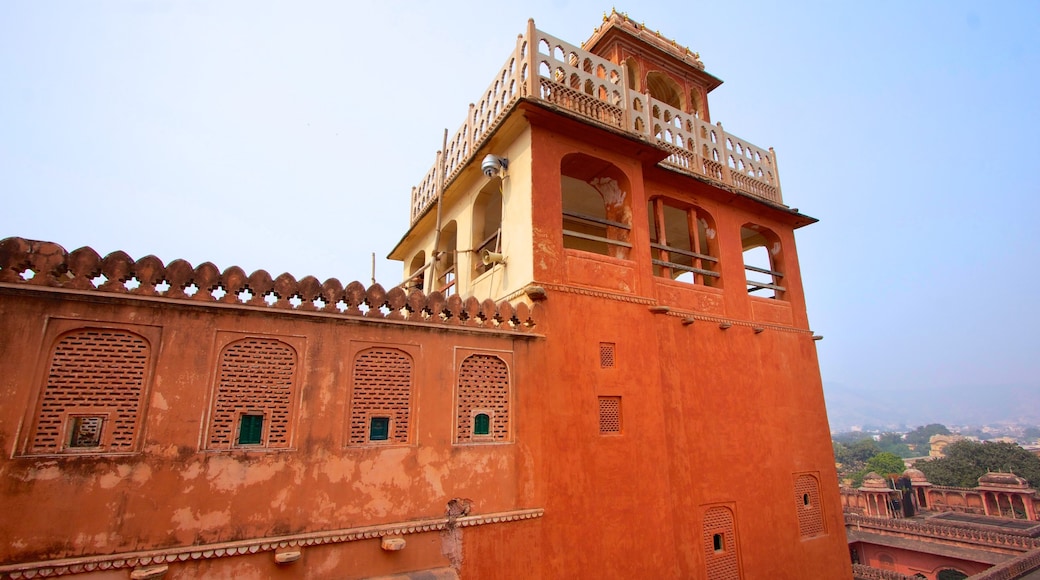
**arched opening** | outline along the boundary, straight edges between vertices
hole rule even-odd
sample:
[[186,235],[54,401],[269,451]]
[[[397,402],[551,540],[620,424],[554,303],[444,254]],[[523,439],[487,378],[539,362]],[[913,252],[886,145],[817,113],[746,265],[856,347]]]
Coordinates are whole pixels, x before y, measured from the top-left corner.
[[631,231],[630,184],[626,175],[618,168],[609,162],[583,154],[569,154],[561,162],[562,227],[564,247],[628,260],[631,244],[629,240]]
[[479,276],[493,267],[494,263],[484,264],[483,257],[486,252],[501,253],[502,245],[501,233],[502,219],[502,196],[500,187],[501,181],[496,178],[491,181],[478,196],[474,204],[472,241],[471,246],[476,249],[471,255],[474,277]]
[[641,91],[639,80],[640,79],[638,62],[633,58],[629,58],[625,60],[625,70],[627,78],[627,88],[637,91]]
[[690,112],[698,118],[705,119],[704,110],[704,98],[701,92],[700,88],[695,87],[690,92]]
[[407,281],[406,290],[416,289],[420,291],[425,291],[425,274],[426,256],[425,251],[419,251],[413,258],[409,265],[409,277]]
[[757,296],[776,299],[783,299],[786,288],[783,284],[784,268],[782,249],[778,236],[770,230],[756,224],[747,223],[740,228],[748,293]]
[[436,269],[435,290],[440,292],[446,296],[450,296],[457,291],[456,284],[457,273],[456,269],[457,225],[455,221],[451,221],[442,228]]
[[895,563],[894,559],[891,555],[887,554],[879,554],[878,560],[879,568],[886,570],[895,570]]
[[947,568],[939,571],[936,577],[937,580],[963,580],[969,577],[968,575],[960,571],[951,568]]
[[647,74],[647,90],[653,98],[666,104],[676,109],[683,110],[681,86],[676,81],[666,74],[658,71],[652,71]]
[[652,259],[654,275],[675,280],[715,287],[720,287],[721,283],[716,232],[713,218],[701,208],[662,198],[656,198],[649,201],[648,214]]

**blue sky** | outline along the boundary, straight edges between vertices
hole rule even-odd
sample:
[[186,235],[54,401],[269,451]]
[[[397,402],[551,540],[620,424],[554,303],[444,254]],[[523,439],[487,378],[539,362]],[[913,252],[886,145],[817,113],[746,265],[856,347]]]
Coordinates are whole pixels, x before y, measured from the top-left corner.
[[[575,44],[587,39],[610,4],[540,0],[520,3],[386,2],[352,8],[341,2],[102,1],[65,3],[4,0],[0,11],[0,235],[56,241],[70,250],[88,244],[98,251],[229,266],[368,282],[372,252],[377,253],[377,280],[388,286],[399,281],[401,266],[382,260],[407,228],[409,192],[431,166],[445,127],[453,133],[507,57],[530,17],[541,30]],[[812,327],[826,339],[818,344],[824,381],[831,387],[879,393],[969,387],[1032,387],[1040,404],[1040,307],[1034,293],[1040,286],[1038,134],[1040,118],[1040,2],[880,2],[865,3],[646,3],[616,8],[700,54],[709,71],[726,82],[709,96],[712,118],[757,145],[776,147],[785,202],[822,221],[799,232],[798,244]]]

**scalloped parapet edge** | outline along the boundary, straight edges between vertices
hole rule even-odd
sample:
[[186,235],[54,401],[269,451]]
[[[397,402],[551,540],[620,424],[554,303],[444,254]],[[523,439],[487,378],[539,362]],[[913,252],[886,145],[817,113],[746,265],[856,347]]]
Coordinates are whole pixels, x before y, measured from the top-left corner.
[[416,289],[407,292],[398,286],[387,291],[377,283],[367,287],[355,280],[344,286],[336,277],[321,282],[311,275],[298,280],[287,272],[273,278],[265,269],[248,274],[237,265],[221,270],[209,261],[194,267],[185,260],[177,259],[167,264],[151,255],[135,260],[123,251],[115,251],[103,257],[88,246],[69,252],[57,243],[9,237],[0,241],[0,284],[63,288],[78,291],[169,299],[191,303],[206,303],[300,312],[319,312],[353,318],[401,321],[522,333],[529,332],[535,327],[534,311],[539,308],[522,302],[514,306],[508,302],[496,303],[490,299],[464,298],[433,292],[427,295]]

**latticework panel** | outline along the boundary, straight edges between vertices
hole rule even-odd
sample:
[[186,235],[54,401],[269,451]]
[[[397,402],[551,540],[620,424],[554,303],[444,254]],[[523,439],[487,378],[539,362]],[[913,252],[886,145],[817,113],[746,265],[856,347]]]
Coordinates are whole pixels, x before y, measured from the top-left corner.
[[354,445],[368,442],[369,417],[374,416],[384,416],[392,419],[390,426],[391,430],[387,438],[388,442],[404,443],[408,441],[410,419],[413,366],[411,357],[402,351],[388,348],[371,348],[358,353],[354,362],[349,442]]
[[474,354],[464,360],[459,370],[457,402],[457,441],[464,442],[474,441],[473,416],[481,412],[488,414],[491,422],[489,436],[480,436],[480,440],[489,439],[500,441],[509,439],[510,428],[509,389],[509,374],[507,364],[500,358],[494,355]]
[[599,397],[599,429],[601,434],[614,434],[621,433],[621,397],[614,396]]
[[615,343],[605,343],[600,343],[600,358],[601,368],[613,368],[615,365]]
[[703,542],[707,576],[708,580],[740,580],[739,562],[733,513],[728,507],[716,506],[705,511],[703,526]]
[[[90,329],[71,333],[61,338],[54,346],[31,446],[30,453],[57,453],[68,447],[94,447],[88,442],[95,442],[107,452],[125,452],[133,450],[150,350],[148,344],[142,337],[126,331],[103,329]],[[77,441],[64,441],[67,421],[74,421],[76,413],[95,416],[82,421],[82,426],[70,435]]]
[[296,351],[289,345],[276,339],[250,338],[232,343],[223,350],[220,359],[216,401],[209,431],[209,447],[213,449],[229,448],[235,443],[239,420],[243,413],[263,413],[267,432],[264,446],[271,448],[284,448],[289,446],[289,432],[293,385],[297,360]]
[[818,480],[810,474],[804,474],[796,477],[794,498],[796,506],[800,533],[803,538],[825,534],[825,529]]

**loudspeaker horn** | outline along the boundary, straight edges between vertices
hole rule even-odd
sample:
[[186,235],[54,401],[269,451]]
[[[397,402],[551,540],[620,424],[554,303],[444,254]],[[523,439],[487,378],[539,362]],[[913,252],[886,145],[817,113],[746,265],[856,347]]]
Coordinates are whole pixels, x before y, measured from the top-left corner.
[[485,266],[506,262],[502,253],[492,252],[486,249],[481,251],[481,258],[482,262]]

